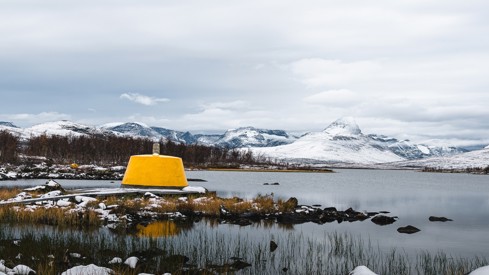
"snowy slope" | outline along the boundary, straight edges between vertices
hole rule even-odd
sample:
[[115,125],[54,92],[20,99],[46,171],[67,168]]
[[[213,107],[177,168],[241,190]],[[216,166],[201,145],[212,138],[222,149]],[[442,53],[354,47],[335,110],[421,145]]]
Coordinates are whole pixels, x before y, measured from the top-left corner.
[[306,134],[291,144],[268,148],[253,148],[253,153],[279,159],[301,159],[316,160],[331,163],[343,163],[370,164],[399,161],[404,160],[404,158],[395,154],[386,148],[381,147],[368,136],[362,134],[361,130],[352,118],[343,118],[334,122],[323,131]]
[[100,126],[100,128],[109,131],[127,136],[142,137],[152,138],[157,140],[162,136],[158,133],[145,124],[136,122],[132,122],[130,123],[113,123],[107,124]]
[[93,126],[89,126],[65,120],[60,120],[62,121],[57,121],[44,123],[32,126],[32,127],[24,129],[24,135],[28,135],[37,136],[44,134],[49,135],[54,135],[67,136],[69,135],[74,136],[78,136],[96,134],[104,134],[104,132],[97,128]]
[[420,168],[424,167],[444,169],[453,169],[476,168],[484,168],[489,166],[489,145],[483,149],[450,156],[438,157],[433,157],[424,159],[405,161],[392,164],[398,167],[413,167]]
[[42,134],[53,135],[67,135],[76,136],[96,134],[101,135],[112,135],[142,138],[149,138],[156,141],[161,140],[170,140],[177,143],[192,144],[198,144],[231,148],[251,148],[257,154],[274,158],[300,161],[357,164],[370,164],[420,159],[436,156],[449,156],[466,151],[452,147],[437,147],[413,143],[407,140],[399,140],[387,136],[371,134],[367,135],[363,134],[353,118],[346,117],[333,122],[321,132],[313,132],[305,134],[299,138],[282,130],[273,130],[245,127],[229,130],[222,134],[200,134],[194,135],[189,132],[177,131],[159,127],[151,127],[142,123],[110,123],[98,127],[85,125],[68,121],[58,121],[40,124],[29,128],[19,128],[9,122],[0,122],[0,130],[6,130],[26,140],[32,136],[37,136]]
[[231,148],[256,147],[271,147],[285,144],[289,144],[296,140],[296,138],[289,135],[283,130],[274,130],[260,129],[252,127],[243,127],[241,128],[228,130],[224,134],[215,144],[219,146]]
[[6,131],[22,138],[26,138],[28,136],[25,136],[24,131],[24,129],[18,127],[12,123],[11,122],[7,122],[1,121],[0,124],[0,131]]

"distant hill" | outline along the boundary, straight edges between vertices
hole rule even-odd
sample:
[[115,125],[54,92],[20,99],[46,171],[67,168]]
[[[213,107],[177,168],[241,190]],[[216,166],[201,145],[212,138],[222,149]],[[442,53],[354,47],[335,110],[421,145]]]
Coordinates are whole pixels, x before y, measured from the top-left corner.
[[[187,131],[178,131],[160,127],[153,127],[139,122],[111,123],[98,126],[85,125],[64,120],[40,124],[27,128],[20,128],[9,122],[0,122],[0,130],[6,130],[26,140],[33,136],[46,135],[76,136],[89,135],[110,135],[125,136],[137,138],[146,138],[157,141],[161,140],[187,144],[196,144],[229,148],[249,148],[254,154],[274,159],[307,163],[358,165],[367,165],[383,163],[402,162],[406,166],[415,165],[416,161],[436,157],[443,159],[450,156],[466,153],[464,149],[446,146],[432,146],[413,143],[407,140],[399,140],[395,138],[376,134],[364,134],[353,118],[346,117],[336,120],[322,131],[318,132],[310,132],[298,137],[283,130],[275,130],[246,127],[231,129],[222,134],[193,134]],[[424,165],[420,162],[416,165]]]
[[254,153],[280,159],[313,163],[318,162],[333,164],[337,163],[352,164],[373,164],[418,159],[435,156],[442,156],[460,153],[465,151],[454,147],[437,147],[418,144],[414,144],[406,140],[400,141],[394,138],[378,135],[364,135],[353,118],[340,118],[332,123],[325,129],[321,132],[310,132],[290,144],[280,146],[263,148],[253,148]]

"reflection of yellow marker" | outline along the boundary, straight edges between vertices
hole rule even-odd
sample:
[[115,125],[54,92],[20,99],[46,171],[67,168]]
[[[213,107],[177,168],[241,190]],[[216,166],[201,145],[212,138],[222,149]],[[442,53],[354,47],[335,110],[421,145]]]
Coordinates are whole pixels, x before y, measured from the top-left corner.
[[180,231],[180,230],[173,221],[167,221],[169,220],[165,221],[160,221],[148,224],[147,226],[142,225],[138,224],[136,227],[137,232],[137,236],[142,237],[157,237],[172,236],[177,235]]
[[121,185],[131,186],[144,187],[180,188],[187,187],[188,185],[184,169],[183,163],[181,158],[171,156],[159,155],[159,145],[153,148],[153,155],[137,155],[131,156]]

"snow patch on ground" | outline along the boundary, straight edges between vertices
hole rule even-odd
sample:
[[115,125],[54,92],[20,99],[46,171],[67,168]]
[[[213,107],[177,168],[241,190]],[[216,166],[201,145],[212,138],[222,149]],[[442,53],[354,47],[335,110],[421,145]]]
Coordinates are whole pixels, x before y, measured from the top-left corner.
[[468,274],[471,275],[489,275],[489,264],[488,266],[484,266],[476,269]]
[[74,267],[65,271],[60,275],[88,275],[86,274],[95,275],[106,275],[115,274],[114,271],[108,268],[104,267],[100,267],[96,265],[92,264],[89,265],[85,266],[82,266],[84,265]]
[[128,265],[129,267],[134,269],[136,266],[139,260],[137,257],[133,256],[134,257],[130,257],[125,260],[124,264]]
[[206,193],[207,191],[204,187],[192,186],[187,186],[182,189],[182,191],[189,192]]
[[363,266],[357,266],[354,270],[349,273],[349,275],[378,275],[372,271],[367,267],[362,265]]

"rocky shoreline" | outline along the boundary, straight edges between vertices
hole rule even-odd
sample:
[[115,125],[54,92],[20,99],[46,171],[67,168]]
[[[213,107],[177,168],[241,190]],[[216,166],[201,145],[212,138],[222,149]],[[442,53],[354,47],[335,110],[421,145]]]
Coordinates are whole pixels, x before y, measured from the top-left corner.
[[[271,195],[258,196],[250,200],[235,197],[229,198],[221,198],[212,193],[185,196],[177,195],[168,196],[145,192],[144,195],[101,196],[76,196],[72,198],[57,199],[57,197],[71,193],[55,181],[51,180],[44,185],[24,189],[10,190],[6,188],[0,189],[5,193],[0,201],[0,219],[5,222],[18,223],[35,223],[59,226],[70,226],[90,228],[105,227],[115,232],[126,234],[150,234],[145,236],[154,237],[151,232],[153,224],[167,221],[179,228],[174,230],[185,230],[186,225],[189,229],[198,221],[207,220],[213,223],[246,226],[265,222],[281,224],[285,226],[306,223],[326,224],[334,223],[370,221],[380,226],[384,226],[398,222],[400,218],[388,215],[389,211],[358,211],[351,208],[340,210],[334,207],[323,207],[319,205],[303,205],[294,197],[284,200],[276,199]],[[186,264],[189,259],[186,255],[164,255],[156,251],[144,251],[140,253],[133,253],[124,261],[118,257],[123,256],[113,253],[116,268],[129,268],[133,265],[143,265],[153,257],[159,257],[174,263],[189,272],[202,272]],[[87,270],[105,272],[100,274],[111,274],[107,268],[93,265],[76,259],[76,252],[66,251],[65,261],[58,264],[71,274],[84,274]],[[229,258],[225,264],[206,266],[206,272],[234,272],[246,268],[251,264],[240,258]],[[421,231],[414,226],[408,225],[397,228],[398,233],[411,234]],[[449,218],[432,216],[428,219],[433,222],[450,222]],[[44,198],[45,200],[32,203],[22,203],[28,198]],[[276,249],[277,244],[270,242],[270,252]],[[163,234],[176,234],[168,229]],[[12,192],[8,196],[7,191]]]

